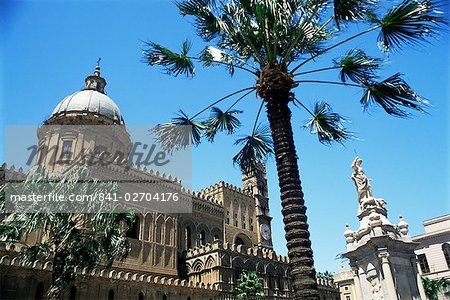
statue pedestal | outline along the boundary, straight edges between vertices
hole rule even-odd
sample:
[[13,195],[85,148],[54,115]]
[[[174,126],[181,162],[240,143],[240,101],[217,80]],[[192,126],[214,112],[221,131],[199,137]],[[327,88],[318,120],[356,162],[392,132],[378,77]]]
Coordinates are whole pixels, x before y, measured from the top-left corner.
[[352,231],[348,225],[344,233],[347,243],[347,250],[342,256],[348,258],[353,271],[355,290],[358,300],[415,300],[426,299],[418,273],[416,259],[414,251],[418,245],[408,235],[408,225],[400,215],[400,221],[396,226],[387,219],[387,209],[383,206],[387,203],[383,199],[373,197],[370,181],[364,173],[361,167],[362,160],[357,157],[352,165],[354,172],[352,176],[358,192],[359,211],[357,216],[360,222],[359,230]]

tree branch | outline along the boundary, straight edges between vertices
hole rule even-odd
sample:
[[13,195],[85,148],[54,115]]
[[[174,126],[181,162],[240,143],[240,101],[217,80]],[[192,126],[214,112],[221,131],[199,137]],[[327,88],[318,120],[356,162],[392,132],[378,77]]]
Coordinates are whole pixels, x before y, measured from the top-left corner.
[[200,111],[191,117],[190,120],[194,119],[196,117],[213,106],[226,99],[244,91],[250,90],[254,90],[256,88],[254,87],[249,87],[237,91],[227,95],[224,97],[223,97],[209,105],[205,108]]
[[329,84],[339,85],[348,86],[364,88],[366,86],[361,85],[348,83],[338,82],[327,81],[315,80],[301,80],[299,81],[295,81],[295,83],[312,83]]
[[253,89],[246,93],[234,102],[225,112],[227,112],[231,110],[235,105],[248,95],[256,89],[257,88],[253,88]]
[[291,71],[293,73],[302,66],[308,62],[329,51],[343,44],[360,36],[368,33],[381,27],[381,25],[377,25],[375,26],[370,28],[366,30],[348,38],[330,47],[323,50],[318,53],[307,59],[303,62],[301,63]]
[[254,135],[257,125],[260,114],[264,105],[265,100],[262,100],[262,101],[257,114],[253,127],[252,131],[252,135]]
[[317,69],[303,72],[295,73],[293,76],[303,75],[312,73],[324,71],[329,70],[342,68],[340,66],[336,66],[334,67],[330,67]]
[[310,109],[309,109],[301,102],[295,97],[294,98],[295,102],[296,102],[301,106],[310,114],[311,114],[311,116],[315,117],[315,116]]

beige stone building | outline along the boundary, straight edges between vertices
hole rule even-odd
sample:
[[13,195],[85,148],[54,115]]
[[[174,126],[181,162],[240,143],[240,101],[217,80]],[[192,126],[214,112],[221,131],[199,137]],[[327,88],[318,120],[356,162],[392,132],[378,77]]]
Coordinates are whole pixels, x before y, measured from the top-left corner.
[[[168,175],[156,173],[134,165],[127,165],[128,176],[144,181],[160,181],[168,190],[180,192],[181,197],[192,198],[192,214],[151,212],[139,215],[129,235],[132,247],[126,261],[115,263],[112,268],[100,268],[87,275],[86,270],[78,270],[79,275],[76,283],[66,294],[67,299],[84,299],[193,300],[232,299],[231,291],[242,271],[256,271],[263,280],[266,299],[290,299],[291,290],[290,271],[287,257],[277,255],[272,248],[272,235],[266,174],[263,166],[243,175],[242,187],[236,187],[223,181],[195,193],[184,188],[179,180]],[[118,107],[104,92],[106,81],[100,75],[98,66],[94,74],[86,78],[86,85],[84,89],[66,97],[56,107],[44,124],[49,125],[115,125],[111,134],[80,133],[75,130],[54,130],[44,126],[38,132],[39,146],[60,146],[57,155],[72,159],[84,147],[104,147],[127,152],[131,147],[124,120]],[[22,246],[0,243],[0,299],[44,299],[50,283],[52,266],[51,260],[39,260],[30,268],[22,266],[19,255]],[[319,285],[323,300],[339,300],[338,292],[333,283],[320,280]],[[45,153],[40,152],[37,158],[38,163],[46,166],[49,171],[56,173],[64,171],[48,163]],[[116,166],[104,166],[100,173],[113,177],[124,170]],[[27,175],[4,164],[0,170],[3,174],[7,172],[19,178]],[[39,232],[23,237],[25,243],[34,244],[42,238]]]
[[341,300],[358,300],[356,297],[355,293],[355,289],[353,276],[353,272],[350,270],[348,270],[342,265],[339,273],[334,274],[333,278],[334,282],[338,285],[339,289],[340,297]]
[[[420,243],[415,252],[417,256],[421,275],[434,280],[442,278],[450,279],[450,214],[438,217],[423,222],[425,233],[413,237],[413,241]],[[446,296],[443,292],[439,297],[440,300],[450,299],[450,296]]]

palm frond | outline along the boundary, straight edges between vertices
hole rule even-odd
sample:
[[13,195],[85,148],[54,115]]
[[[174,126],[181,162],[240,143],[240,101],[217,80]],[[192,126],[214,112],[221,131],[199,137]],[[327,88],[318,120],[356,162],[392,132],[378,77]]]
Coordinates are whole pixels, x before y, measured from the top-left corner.
[[144,55],[144,59],[147,64],[151,66],[156,65],[162,66],[165,72],[170,75],[176,76],[183,75],[187,77],[191,77],[195,75],[195,68],[191,58],[188,55],[191,46],[190,42],[186,40],[182,45],[181,52],[179,53],[174,52],[165,47],[150,41],[146,43],[147,48],[143,50]]
[[340,26],[340,23],[347,21],[354,21],[364,19],[368,13],[369,15],[373,11],[373,7],[376,1],[372,0],[334,0],[334,17],[337,25]]
[[155,135],[155,139],[165,151],[171,152],[185,148],[191,145],[197,146],[201,140],[202,133],[207,127],[201,122],[196,121],[190,118],[181,110],[180,110],[177,116],[172,119],[172,122],[158,125],[152,128],[150,132]]
[[217,133],[225,131],[228,134],[232,134],[240,127],[241,123],[235,115],[242,113],[242,111],[238,110],[229,110],[224,112],[220,108],[212,107],[210,117],[203,123],[206,125],[205,134],[209,141],[213,141]]
[[358,83],[362,83],[367,81],[367,80],[375,77],[375,71],[381,67],[381,62],[384,60],[377,58],[372,58],[366,55],[365,52],[359,49],[352,49],[347,52],[341,59],[337,60],[338,59],[333,60],[335,66],[341,68],[340,73],[340,77],[341,81],[345,83],[348,80]]
[[371,105],[375,103],[381,106],[388,114],[399,117],[406,117],[409,115],[406,111],[402,109],[403,107],[421,112],[425,112],[423,106],[428,104],[428,101],[416,94],[413,90],[401,77],[401,73],[397,73],[381,82],[372,82],[367,85],[365,92],[361,100],[361,104],[366,111]]
[[259,124],[251,135],[240,138],[236,140],[235,145],[242,145],[241,149],[233,158],[233,163],[237,165],[242,169],[246,169],[255,167],[258,163],[265,160],[267,156],[273,153],[273,143],[271,138],[270,129],[268,126],[264,126]]
[[211,46],[207,46],[202,52],[200,56],[200,59],[205,67],[209,67],[221,64],[226,66],[231,76],[234,75],[235,67],[236,63],[240,66],[243,64],[229,54],[223,51]]
[[384,51],[388,51],[391,49],[401,49],[403,45],[415,46],[420,44],[430,37],[435,37],[438,33],[439,26],[446,23],[445,19],[440,14],[438,5],[432,0],[419,1],[413,0],[405,0],[400,4],[390,9],[384,17],[380,20],[375,19],[374,22],[379,23],[381,28],[378,38],[378,42]]
[[181,15],[185,16],[188,15],[195,17],[195,21],[194,25],[197,30],[197,32],[204,40],[208,42],[218,36],[220,32],[220,23],[222,22],[218,16],[214,14],[214,1],[210,0],[184,0],[176,2],[176,5],[180,11]]
[[321,143],[331,145],[334,141],[342,144],[346,141],[351,139],[354,136],[346,130],[342,123],[347,120],[341,116],[337,113],[333,112],[331,106],[324,102],[316,102],[313,111],[313,115],[312,119],[307,122],[304,127],[309,129],[311,134],[317,134],[318,138]]

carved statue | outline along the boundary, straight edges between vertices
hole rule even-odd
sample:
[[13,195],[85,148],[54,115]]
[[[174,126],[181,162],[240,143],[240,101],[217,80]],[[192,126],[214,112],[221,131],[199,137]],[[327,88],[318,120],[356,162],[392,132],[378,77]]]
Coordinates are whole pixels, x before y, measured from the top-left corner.
[[361,166],[363,160],[357,156],[351,165],[354,171],[351,177],[355,184],[357,190],[358,196],[359,209],[360,211],[364,209],[368,206],[376,206],[382,208],[386,202],[384,199],[378,198],[373,198],[372,188],[370,183],[371,179],[366,176]]

